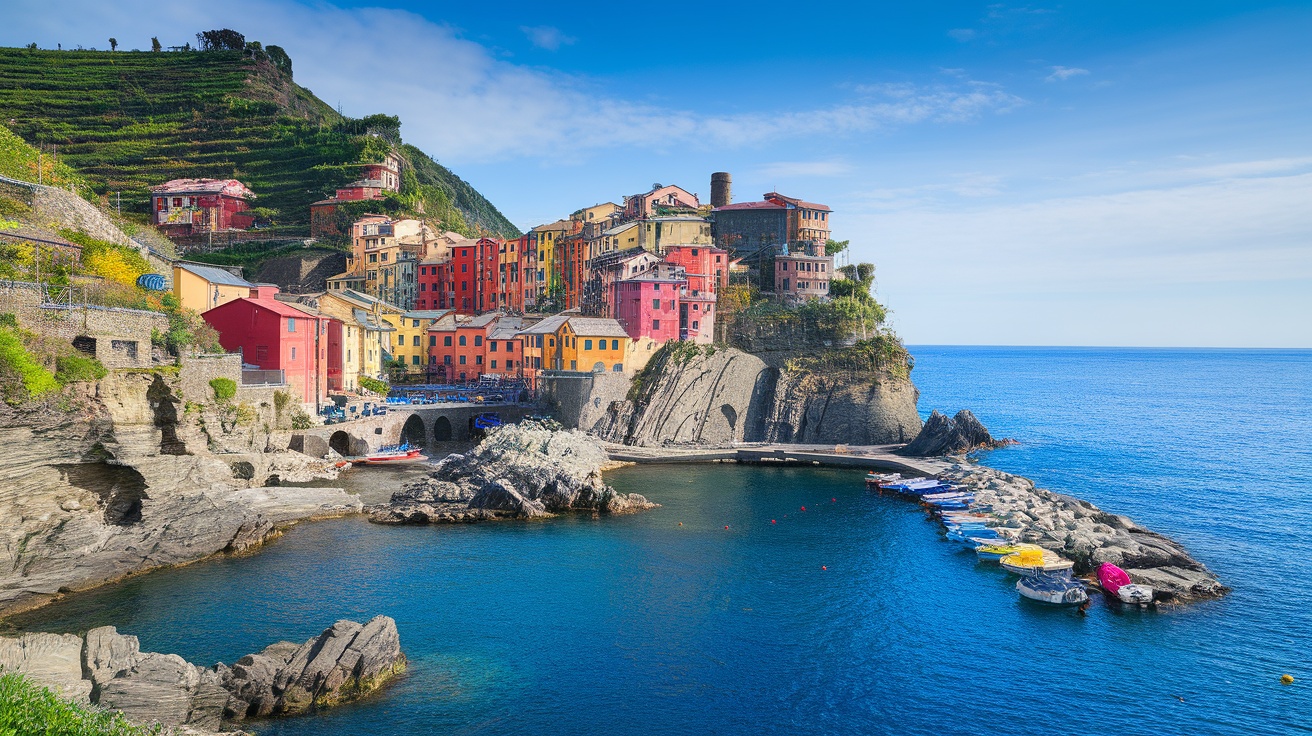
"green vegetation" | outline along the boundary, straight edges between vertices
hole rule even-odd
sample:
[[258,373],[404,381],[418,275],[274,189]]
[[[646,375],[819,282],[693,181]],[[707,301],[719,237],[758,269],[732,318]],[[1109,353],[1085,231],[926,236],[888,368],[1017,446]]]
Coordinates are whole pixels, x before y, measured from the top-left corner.
[[366,376],[360,376],[358,380],[360,387],[379,395],[386,396],[390,390],[390,386],[386,382]]
[[57,356],[55,378],[62,385],[74,382],[87,382],[100,380],[107,375],[107,369],[96,358],[78,355]]
[[74,704],[59,697],[46,688],[39,686],[18,673],[0,674],[0,736],[142,736],[161,733],[159,727],[140,727],[131,725],[120,714]]
[[0,125],[0,175],[31,182],[40,182],[49,185],[75,189],[82,192],[88,192],[92,189],[90,183],[60,158],[49,154],[38,155],[38,151],[8,129]]
[[221,403],[226,403],[230,401],[235,397],[237,388],[235,381],[231,379],[219,377],[210,380],[209,384],[217,401]]
[[312,256],[317,254],[335,252],[350,253],[349,245],[345,243],[306,247],[299,241],[280,244],[260,243],[245,243],[233,245],[223,249],[203,253],[199,252],[188,254],[187,259],[222,266],[237,266],[243,268],[245,275],[257,274],[267,261],[284,256]]
[[908,377],[914,363],[912,357],[906,350],[900,339],[889,332],[882,332],[866,340],[861,340],[850,346],[800,354],[789,359],[785,365],[788,370],[798,372],[832,373],[838,371],[853,371],[862,372],[882,369],[902,378]]
[[826,255],[833,256],[848,249],[850,242],[849,240],[837,241],[832,239],[826,240]]
[[842,298],[852,298],[871,303],[875,302],[872,292],[875,274],[875,265],[868,263],[841,266],[838,270],[844,278],[836,278],[830,281],[830,296],[835,299]]
[[[58,148],[60,162],[81,172],[97,194],[122,191],[123,209],[144,222],[148,213],[148,188],[170,179],[191,177],[238,178],[258,195],[257,205],[279,211],[281,225],[291,227],[308,225],[310,202],[332,195],[336,188],[360,177],[360,164],[380,160],[379,153],[400,140],[371,135],[376,116],[359,121],[347,120],[290,78],[291,60],[280,47],[244,42],[243,49],[196,52],[112,52],[0,49],[0,118],[27,142]],[[412,146],[401,146],[401,155],[409,161],[416,181],[399,196],[451,228],[518,236],[518,230],[469,185]]]
[[57,391],[61,388],[59,381],[29,350],[25,342],[23,332],[9,327],[0,328],[0,396],[7,402],[13,404],[20,403],[27,399],[36,399]]

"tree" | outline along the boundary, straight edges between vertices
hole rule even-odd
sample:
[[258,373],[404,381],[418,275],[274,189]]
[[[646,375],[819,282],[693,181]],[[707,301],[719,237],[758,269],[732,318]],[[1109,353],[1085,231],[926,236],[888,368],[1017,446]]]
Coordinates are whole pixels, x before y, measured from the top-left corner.
[[118,43],[116,38],[112,37],[108,39],[111,46],[111,52],[116,51]]
[[285,73],[288,77],[292,77],[292,61],[289,56],[281,46],[271,45],[264,49],[269,59],[273,63],[276,68]]
[[213,51],[232,50],[241,51],[245,50],[246,44],[244,35],[231,29],[226,29],[204,31],[196,34],[200,51]]
[[34,42],[28,44],[26,48],[30,51],[34,51],[38,49],[38,45]]
[[865,302],[875,302],[871,290],[874,282],[875,266],[869,263],[861,263],[844,266],[837,269],[845,278],[830,280],[830,296],[837,298],[853,298]]
[[847,250],[850,241],[848,240],[838,241],[830,239],[826,241],[826,254],[832,256]]
[[159,52],[162,50],[162,46],[158,38],[159,37],[152,37],[151,41],[152,43],[152,52]]

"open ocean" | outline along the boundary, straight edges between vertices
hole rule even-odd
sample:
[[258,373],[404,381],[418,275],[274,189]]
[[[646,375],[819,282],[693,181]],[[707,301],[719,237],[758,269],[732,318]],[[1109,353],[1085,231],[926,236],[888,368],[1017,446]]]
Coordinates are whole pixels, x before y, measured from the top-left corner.
[[263,736],[375,734],[1068,734],[1265,734],[1312,731],[1312,351],[915,347],[921,410],[970,408],[995,433],[1021,442],[983,457],[986,463],[1082,498],[1180,541],[1235,590],[1225,599],[1178,608],[1134,610],[1097,598],[1086,616],[1021,600],[1011,576],[946,540],[913,503],[866,493],[859,472],[708,465],[629,468],[608,475],[614,485],[664,504],[653,512],[611,519],[568,517],[544,522],[385,528],[355,518],[302,525],[260,553],[154,573],[82,595],[19,620],[27,628],[74,632],[109,622],[140,638],[144,650],[178,653],[196,663],[230,662],[280,639],[305,640],[341,617],[363,621],[379,612],[396,618],[411,670],[378,696],[314,716],[250,724]]

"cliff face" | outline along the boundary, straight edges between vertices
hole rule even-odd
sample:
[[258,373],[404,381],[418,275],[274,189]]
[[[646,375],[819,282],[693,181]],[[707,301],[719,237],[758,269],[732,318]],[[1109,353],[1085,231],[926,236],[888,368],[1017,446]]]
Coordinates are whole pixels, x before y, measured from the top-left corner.
[[606,415],[590,429],[605,440],[645,446],[680,443],[770,442],[861,445],[903,442],[914,437],[922,425],[916,410],[918,392],[909,379],[888,370],[817,371],[793,366],[786,355],[765,354],[765,358],[733,349],[684,350],[659,355],[638,380],[628,400],[611,403]]
[[359,502],[337,489],[267,488],[284,480],[307,480],[328,470],[323,463],[293,452],[273,451],[272,435],[247,423],[229,422],[222,411],[187,409],[178,395],[176,379],[149,373],[114,373],[95,386],[87,384],[84,395],[61,397],[62,406],[0,407],[0,479],[0,608],[38,604],[63,590],[89,587],[150,568],[192,561],[226,549],[241,550],[275,535],[279,526],[299,518],[358,510]]

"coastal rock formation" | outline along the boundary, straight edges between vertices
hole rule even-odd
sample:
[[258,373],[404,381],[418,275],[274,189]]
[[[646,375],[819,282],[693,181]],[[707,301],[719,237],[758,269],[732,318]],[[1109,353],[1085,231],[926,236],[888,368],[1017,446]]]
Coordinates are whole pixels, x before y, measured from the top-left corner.
[[1007,440],[995,440],[981,422],[968,410],[962,409],[952,419],[935,409],[915,438],[898,452],[902,455],[925,457],[957,455],[981,449],[993,449],[1008,444]]
[[[215,422],[203,425],[200,412],[187,413],[174,385],[157,373],[113,373],[73,402],[73,409],[52,404],[13,407],[0,404],[0,443],[17,451],[0,454],[0,592],[0,608],[38,605],[62,592],[86,588],[152,568],[188,562],[225,550],[239,551],[260,544],[297,519],[359,512],[360,501],[338,489],[260,486],[291,480],[334,476],[333,465],[291,451],[270,451],[267,433],[256,437],[244,426],[226,434]],[[220,446],[232,452],[214,453],[209,447]]]
[[922,423],[916,411],[918,392],[906,376],[890,369],[848,370],[816,370],[787,353],[748,354],[735,348],[666,348],[636,379],[627,401],[612,402],[606,415],[589,429],[607,441],[642,446],[681,444],[711,445],[738,442],[837,443],[865,445],[905,442],[919,431]]
[[406,668],[394,620],[380,615],[365,624],[342,620],[302,645],[282,641],[257,654],[246,655],[230,668],[220,663],[210,668],[197,667],[174,654],[140,652],[137,637],[119,634],[114,627],[99,627],[85,636],[31,633],[15,638],[0,638],[0,668],[19,672],[70,699],[118,711],[135,723],[182,727],[192,732],[211,732],[249,717],[299,714],[359,698],[373,692]]
[[640,511],[657,506],[638,494],[620,494],[601,480],[601,470],[609,463],[607,454],[597,441],[578,431],[558,431],[535,421],[501,427],[467,455],[453,454],[442,460],[428,477],[409,484],[392,496],[390,503],[371,508],[371,521],[396,524],[474,521],[497,518],[531,518],[569,511],[588,511],[613,514]]
[[973,493],[977,502],[990,505],[1000,528],[1012,530],[1011,534],[1019,541],[1040,545],[1074,561],[1076,573],[1089,574],[1106,561],[1126,569],[1134,582],[1152,586],[1162,600],[1182,601],[1223,596],[1229,590],[1202,564],[1194,559],[1175,541],[1139,526],[1126,517],[1104,512],[1089,502],[1038,488],[1028,479],[973,464],[954,464],[940,476]]

